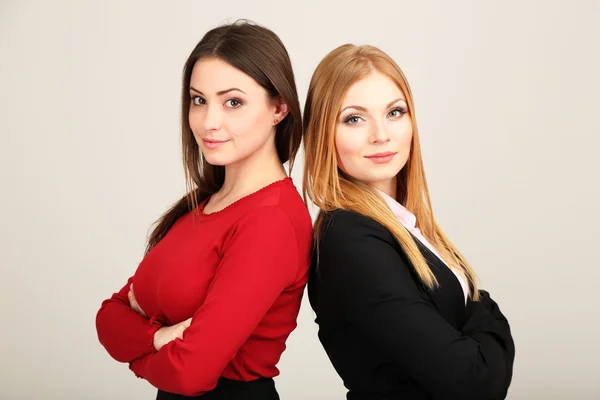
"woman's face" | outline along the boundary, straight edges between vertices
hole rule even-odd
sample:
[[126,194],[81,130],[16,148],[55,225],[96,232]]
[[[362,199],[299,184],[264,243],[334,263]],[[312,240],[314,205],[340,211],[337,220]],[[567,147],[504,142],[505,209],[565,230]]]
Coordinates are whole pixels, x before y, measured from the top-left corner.
[[388,193],[393,186],[393,181],[408,160],[410,151],[413,131],[405,97],[394,81],[379,72],[374,71],[367,77],[353,84],[346,93],[336,122],[335,141],[339,168],[350,176]]
[[217,58],[205,58],[197,61],[192,70],[189,93],[191,100],[189,111],[189,123],[197,143],[208,164],[224,166],[236,164],[274,144],[276,121],[281,121],[287,113],[287,105],[270,99],[265,89],[244,72]]

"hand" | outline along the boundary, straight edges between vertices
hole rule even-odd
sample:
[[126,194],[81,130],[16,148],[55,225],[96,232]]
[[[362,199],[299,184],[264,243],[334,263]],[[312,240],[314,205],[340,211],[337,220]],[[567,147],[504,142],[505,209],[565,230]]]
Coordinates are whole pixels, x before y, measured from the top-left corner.
[[134,295],[133,288],[133,284],[130,284],[130,289],[128,293],[128,297],[131,308],[138,313],[145,317],[148,317],[145,313],[141,308],[137,302],[137,301]]
[[192,318],[190,318],[180,323],[172,326],[162,327],[155,332],[154,337],[153,344],[157,352],[163,346],[177,338],[183,339],[183,333],[190,325]]
[[486,309],[498,320],[508,322],[506,318],[501,311],[497,303],[493,300],[488,292],[484,290],[479,290],[480,296],[481,301],[486,305]]

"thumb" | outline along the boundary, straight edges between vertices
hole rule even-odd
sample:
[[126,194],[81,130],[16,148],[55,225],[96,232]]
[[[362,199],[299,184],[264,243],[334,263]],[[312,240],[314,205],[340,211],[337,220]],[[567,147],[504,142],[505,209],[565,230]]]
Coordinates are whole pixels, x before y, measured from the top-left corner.
[[182,325],[186,328],[190,326],[192,319],[193,318],[190,318],[182,322]]

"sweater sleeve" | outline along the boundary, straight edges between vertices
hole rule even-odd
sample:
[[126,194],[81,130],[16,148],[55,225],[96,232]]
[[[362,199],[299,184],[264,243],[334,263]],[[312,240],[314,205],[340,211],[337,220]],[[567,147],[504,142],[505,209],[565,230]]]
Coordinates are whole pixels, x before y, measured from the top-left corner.
[[120,362],[127,363],[144,355],[156,351],[153,345],[154,332],[162,325],[154,319],[149,319],[139,314],[131,308],[127,295],[133,278],[129,278],[127,284],[119,291],[103,302],[96,316],[96,329],[99,340],[111,357]]
[[147,355],[131,363],[130,368],[139,377],[143,378],[159,389],[188,396],[199,395],[213,389],[225,368],[258,325],[283,290],[295,281],[298,270],[298,250],[295,230],[290,220],[278,207],[262,206],[239,221],[223,250],[223,256],[202,306],[194,313],[190,326],[185,330],[183,340],[176,339],[164,346],[156,353]]
[[321,282],[322,303],[338,309],[329,309],[330,313],[337,312],[350,322],[360,334],[388,355],[391,360],[423,387],[433,394],[441,394],[450,398],[473,399],[495,399],[504,398],[507,370],[507,342],[502,328],[497,320],[480,304],[473,304],[478,308],[467,325],[468,331],[461,332],[453,328],[421,294],[410,272],[408,261],[390,242],[389,232],[382,226],[369,218],[353,213],[344,211],[335,213],[319,244],[319,271]]

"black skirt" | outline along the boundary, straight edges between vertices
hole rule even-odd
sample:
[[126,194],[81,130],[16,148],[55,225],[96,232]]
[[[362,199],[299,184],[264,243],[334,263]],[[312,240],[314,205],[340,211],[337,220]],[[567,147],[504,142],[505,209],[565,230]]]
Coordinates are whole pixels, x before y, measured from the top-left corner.
[[199,396],[187,396],[170,393],[159,390],[157,394],[156,400],[184,400],[188,399],[209,400],[278,400],[280,399],[275,387],[274,380],[270,378],[262,378],[249,382],[236,381],[223,378],[220,378],[214,390]]

